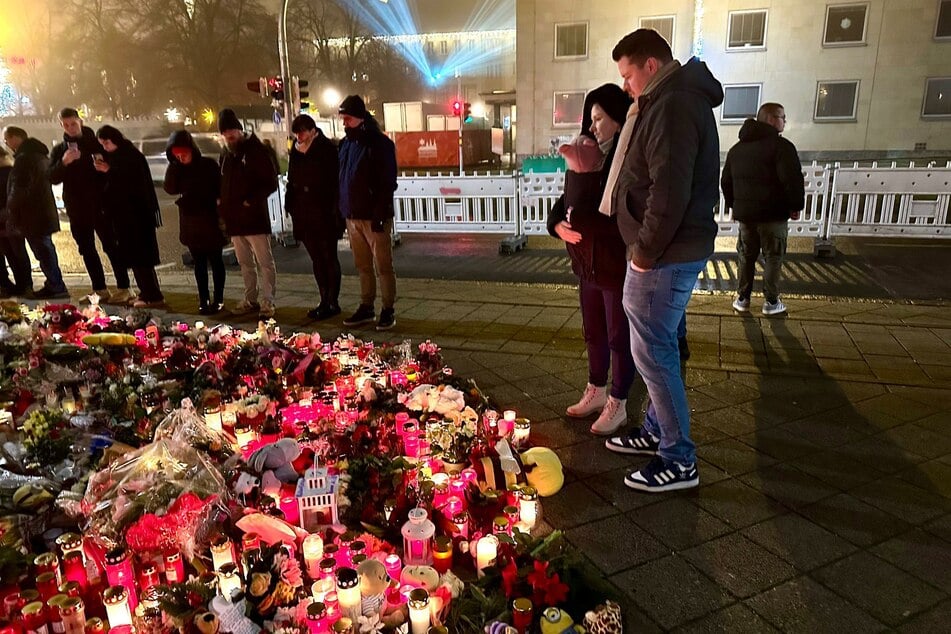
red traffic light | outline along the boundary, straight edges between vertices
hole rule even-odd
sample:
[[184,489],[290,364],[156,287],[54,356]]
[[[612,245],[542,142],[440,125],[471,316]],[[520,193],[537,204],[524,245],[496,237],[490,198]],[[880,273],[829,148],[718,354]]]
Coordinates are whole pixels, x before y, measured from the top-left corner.
[[459,100],[454,100],[451,105],[452,109],[453,116],[461,116],[463,109],[463,103]]

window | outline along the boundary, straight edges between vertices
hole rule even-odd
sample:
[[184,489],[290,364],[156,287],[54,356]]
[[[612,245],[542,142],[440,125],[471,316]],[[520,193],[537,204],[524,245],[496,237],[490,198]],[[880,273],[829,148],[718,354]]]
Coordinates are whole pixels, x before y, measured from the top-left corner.
[[814,117],[815,121],[855,121],[859,86],[859,81],[822,81],[817,84],[816,106]]
[[765,50],[767,18],[767,9],[748,11],[735,11],[729,13],[729,24],[727,50]]
[[939,78],[927,78],[926,84],[924,100],[922,112],[922,117],[951,117],[951,77],[943,77]]
[[730,85],[724,86],[724,100],[721,112],[721,123],[741,123],[749,118],[755,118],[761,101],[762,84],[747,84],[743,85]]
[[553,99],[553,127],[579,127],[582,119],[585,91],[566,91],[564,92],[555,92]]
[[639,28],[652,29],[659,33],[673,49],[675,16],[670,16],[660,16],[642,17],[639,21]]
[[579,58],[586,57],[588,53],[588,25],[586,21],[581,23],[555,24],[555,58]]
[[951,0],[941,0],[939,3],[935,31],[935,38],[941,40],[951,40]]
[[826,20],[823,41],[823,46],[847,46],[862,45],[866,43],[866,33],[868,10],[868,4],[853,4],[849,5],[831,5],[827,7]]

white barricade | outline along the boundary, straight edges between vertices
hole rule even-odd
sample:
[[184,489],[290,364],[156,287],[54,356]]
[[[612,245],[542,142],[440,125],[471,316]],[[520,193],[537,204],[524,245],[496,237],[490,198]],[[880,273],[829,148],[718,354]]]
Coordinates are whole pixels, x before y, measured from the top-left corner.
[[476,174],[461,176],[406,176],[398,179],[398,187],[395,193],[395,227],[398,232],[461,233],[501,233],[517,235],[519,231],[516,182],[511,174],[490,174]]
[[519,179],[519,205],[522,227],[522,231],[527,235],[547,235],[547,219],[553,205],[561,195],[564,187],[565,174],[561,171],[552,173],[539,173],[533,172],[523,173]]
[[284,213],[284,200],[287,185],[286,176],[283,175],[278,177],[279,182],[277,190],[268,197],[268,210],[272,235],[284,246],[292,245],[296,243],[293,237],[293,223],[291,217]]

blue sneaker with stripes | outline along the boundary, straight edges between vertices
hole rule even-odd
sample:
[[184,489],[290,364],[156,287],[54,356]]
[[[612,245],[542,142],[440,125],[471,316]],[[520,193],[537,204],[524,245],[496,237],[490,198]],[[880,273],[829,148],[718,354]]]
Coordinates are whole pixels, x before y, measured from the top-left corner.
[[612,437],[605,441],[605,447],[614,453],[633,455],[647,455],[652,456],[656,455],[659,448],[660,440],[652,435],[643,427],[629,435],[624,435]]
[[692,488],[699,486],[699,475],[696,463],[685,465],[670,461],[666,461],[659,456],[655,456],[645,467],[626,476],[624,482],[626,486],[636,490],[653,493]]

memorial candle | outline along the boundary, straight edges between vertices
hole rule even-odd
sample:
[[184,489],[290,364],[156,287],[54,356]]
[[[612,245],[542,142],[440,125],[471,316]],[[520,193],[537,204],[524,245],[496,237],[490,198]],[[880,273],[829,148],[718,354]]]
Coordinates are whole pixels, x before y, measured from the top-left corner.
[[361,595],[359,585],[359,576],[356,570],[345,567],[337,570],[336,577],[337,598],[340,608],[342,614],[354,620],[358,619],[361,614]]
[[231,540],[227,536],[221,535],[211,542],[211,549],[213,568],[216,572],[220,570],[223,565],[235,563],[234,558],[233,546]]
[[106,609],[107,619],[111,629],[117,628],[123,626],[132,626],[132,616],[129,601],[130,596],[127,587],[120,585],[115,585],[106,589],[103,593],[103,603]]
[[444,536],[440,536],[434,539],[433,555],[434,559],[433,567],[442,575],[451,568],[452,564],[453,544],[451,538]]
[[479,579],[485,575],[485,569],[494,564],[496,560],[499,541],[495,535],[487,535],[479,539],[476,545],[476,565]]
[[410,593],[408,602],[411,630],[411,634],[427,634],[431,622],[430,618],[429,599],[429,595],[428,591],[422,588],[415,588]]
[[402,563],[399,555],[392,553],[385,557],[383,561],[385,569],[390,579],[399,580],[402,567]]
[[308,576],[312,580],[316,580],[320,578],[320,562],[323,557],[324,549],[323,538],[317,534],[311,534],[304,538],[302,545],[302,549]]

